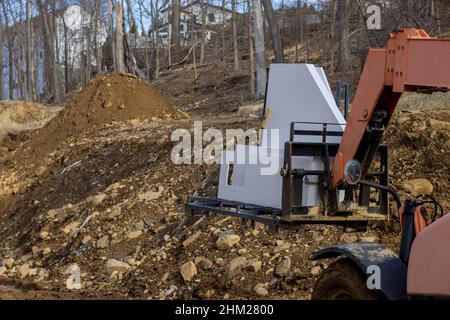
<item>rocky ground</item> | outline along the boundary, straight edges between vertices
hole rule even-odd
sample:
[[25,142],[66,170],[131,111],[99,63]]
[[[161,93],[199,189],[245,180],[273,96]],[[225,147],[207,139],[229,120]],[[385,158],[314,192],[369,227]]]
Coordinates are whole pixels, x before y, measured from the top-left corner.
[[[174,143],[169,138],[175,128],[192,129],[192,120],[151,90],[151,97],[144,86],[131,77],[121,81],[107,77],[93,82],[43,129],[26,133],[24,139],[6,146],[0,162],[0,298],[137,299],[309,299],[317,276],[331,261],[311,262],[308,257],[317,249],[342,242],[365,241],[382,242],[396,250],[399,240],[394,215],[389,225],[371,226],[366,233],[344,233],[342,228],[327,226],[305,226],[296,231],[283,231],[270,235],[262,225],[249,226],[236,219],[212,215],[194,219],[184,215],[184,205],[189,195],[216,196],[219,166],[193,165],[174,165],[169,157]],[[404,186],[405,179],[426,178],[433,184],[435,194],[448,211],[450,198],[448,177],[450,165],[448,161],[450,112],[447,108],[434,110],[398,112],[386,141],[391,147],[391,184],[406,196],[413,191]],[[258,121],[251,113],[221,112],[202,112],[203,126],[221,129],[257,127]],[[133,108],[128,96],[137,86],[148,101],[157,97],[156,108]],[[205,106],[196,91],[191,97],[192,117],[197,119]],[[80,100],[87,118],[70,119],[78,105]],[[130,88],[123,91],[111,89],[111,95],[100,93],[123,82]],[[125,116],[124,110],[132,109],[131,116]],[[155,109],[167,110],[155,115]],[[189,114],[189,106],[182,109]]]

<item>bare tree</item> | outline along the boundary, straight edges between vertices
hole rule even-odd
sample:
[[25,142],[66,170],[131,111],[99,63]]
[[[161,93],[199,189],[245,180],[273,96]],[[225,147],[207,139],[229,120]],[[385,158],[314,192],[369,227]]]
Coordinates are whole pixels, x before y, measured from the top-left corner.
[[262,16],[261,5],[260,0],[253,0],[252,10],[253,14],[254,34],[255,39],[256,65],[256,98],[262,98],[265,94],[266,80],[267,82],[266,76],[265,47],[264,41],[263,22]]
[[[159,41],[158,16],[158,0],[150,0],[151,13],[152,21],[152,29],[154,33],[153,43],[154,49],[155,59],[154,57],[155,63],[155,78],[159,80],[160,67],[159,46]],[[170,65],[170,60],[169,63]]]
[[332,72],[334,71],[335,55],[335,48],[336,48],[334,44],[335,42],[335,29],[337,12],[338,0],[333,0],[332,13],[332,18],[331,25],[330,36],[332,44],[331,53],[331,59],[330,57],[331,62],[330,64],[331,66],[330,71]]
[[201,5],[201,9],[202,37],[201,41],[200,60],[200,64],[203,64],[205,59],[205,54],[206,34],[206,22],[207,8],[207,4],[205,0],[202,0]]
[[338,39],[339,43],[338,52],[338,59],[336,69],[336,71],[341,72],[347,72],[352,70],[351,65],[350,40],[350,23],[349,21],[351,6],[350,0],[339,0],[338,3],[337,17],[338,21]]
[[180,0],[173,0],[172,5],[172,10],[171,31],[171,44],[177,54],[179,52],[180,44],[180,37],[179,39],[180,33]]
[[58,66],[56,58],[56,40],[53,19],[56,8],[55,7],[55,1],[43,0],[36,0],[41,20],[41,25],[43,30],[43,34],[45,39],[45,48],[46,58],[48,62],[47,67],[47,72],[50,82],[51,86],[50,90],[52,94],[54,102],[60,103],[61,99],[60,87],[58,80]]
[[252,36],[252,28],[251,1],[247,0],[248,26],[248,32],[249,48],[249,52],[250,60],[249,58],[250,66],[250,81],[249,79],[250,92],[251,96],[255,96],[255,79],[254,52]]
[[113,66],[115,72],[117,70],[116,55],[115,33],[114,22],[114,4],[113,0],[107,0],[108,2],[108,23],[109,35],[111,43],[111,52],[113,60]]
[[239,68],[239,58],[238,49],[237,28],[237,22],[236,5],[236,1],[238,0],[231,0],[232,2],[232,19],[233,39],[233,70],[238,72]]
[[1,46],[0,46],[2,50],[0,50],[0,100],[3,100],[4,98],[4,79],[3,74],[4,70],[3,65],[3,27],[3,20],[0,14],[0,42]]
[[116,17],[116,29],[115,33],[116,37],[115,39],[116,47],[115,53],[116,51],[116,56],[115,61],[116,59],[117,68],[116,72],[119,73],[124,73],[126,72],[125,67],[124,57],[123,34],[123,8],[121,4],[117,3],[116,3],[115,7]]
[[127,12],[128,18],[130,25],[130,33],[132,33],[136,34],[137,32],[137,25],[135,17],[133,12],[133,8],[132,4],[130,0],[126,0]]
[[99,35],[100,26],[101,20],[101,0],[95,0],[95,11],[96,13],[94,19],[95,23],[94,36],[94,42],[96,57],[96,72],[99,76],[102,72],[102,46],[100,42]]
[[222,0],[222,5],[221,9],[222,13],[222,26],[221,30],[222,42],[222,59],[225,59],[226,53],[225,33],[226,25],[226,0]]
[[193,65],[194,73],[194,81],[196,81],[198,77],[197,67],[196,54],[196,50],[197,42],[195,28],[195,16],[193,11],[195,7],[191,6],[190,11],[190,39],[192,50]]
[[274,12],[271,0],[262,0],[268,23],[272,41],[272,46],[274,51],[275,57],[275,63],[284,63],[284,57],[279,28],[278,20]]
[[26,23],[26,77],[27,81],[26,86],[26,91],[25,100],[33,100],[34,97],[33,92],[33,79],[32,72],[33,68],[32,57],[32,37],[31,14],[31,7],[30,0],[26,0],[26,17],[25,15]]
[[10,3],[6,4],[5,0],[1,0],[3,14],[5,26],[5,30],[8,47],[8,62],[9,66],[8,69],[9,73],[8,77],[9,83],[8,88],[9,86],[9,99],[12,100],[14,99],[14,63],[13,59],[14,53],[14,33],[10,30],[10,26],[9,7]]

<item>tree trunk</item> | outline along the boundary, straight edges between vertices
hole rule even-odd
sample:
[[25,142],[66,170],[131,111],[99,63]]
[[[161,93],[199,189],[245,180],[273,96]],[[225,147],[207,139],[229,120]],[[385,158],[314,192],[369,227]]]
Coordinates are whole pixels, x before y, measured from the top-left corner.
[[272,46],[274,51],[275,57],[275,63],[284,63],[284,56],[282,47],[279,27],[276,15],[275,16],[271,0],[262,0],[268,23],[272,41]]
[[116,59],[117,68],[116,72],[119,73],[126,73],[125,66],[124,57],[123,34],[123,8],[121,4],[117,3],[115,7],[116,17],[116,33],[115,31],[116,36],[115,40],[116,44]]
[[97,26],[95,36],[95,43],[96,61],[96,74],[98,75],[102,74],[102,47],[100,41],[99,42],[97,31],[98,33],[98,23]]
[[298,49],[299,42],[299,38],[298,36],[299,32],[299,28],[300,10],[300,4],[301,4],[300,0],[297,0],[296,14],[295,19],[295,62],[298,63],[299,61],[299,47]]
[[[0,100],[3,100],[4,98],[4,77],[3,73],[4,71],[3,64],[4,66],[3,60],[3,28],[0,28],[0,47],[2,50],[0,50]],[[0,14],[0,27],[2,24],[2,19]]]
[[[8,62],[9,66],[8,71],[9,69],[9,98],[10,100],[14,100],[14,70],[13,51],[13,40],[8,40]],[[11,33],[9,29],[10,28],[6,29],[7,34]],[[8,38],[13,38],[10,36],[8,36]]]
[[[159,32],[157,23],[158,1],[159,0],[150,0],[151,13],[152,21],[152,28],[154,32],[154,40],[153,38],[155,57],[155,79],[159,79],[160,68],[159,47]],[[169,54],[170,52],[170,43],[169,45]],[[169,59],[169,66],[170,64],[170,57]]]
[[250,93],[253,98],[255,95],[255,74],[254,57],[254,53],[252,35],[252,30],[251,1],[247,0],[248,14],[248,34],[249,44],[250,66],[250,79],[249,81]]
[[116,58],[116,54],[115,49],[116,51],[115,38],[114,24],[113,13],[113,9],[114,7],[113,0],[108,0],[108,21],[109,35],[111,43],[111,51],[113,63],[113,68],[115,72],[117,69],[117,64],[115,58]]
[[338,0],[333,0],[333,12],[331,26],[330,35],[331,39],[334,39],[335,35],[335,26],[336,22],[337,10]]
[[98,75],[102,74],[102,48],[101,43],[99,39],[99,32],[100,22],[102,10],[101,5],[101,1],[97,0],[95,3],[95,12],[96,10],[95,19],[95,23],[94,38],[95,46],[94,51],[95,49],[96,70],[96,74]]
[[90,19],[90,21],[88,29],[86,33],[87,41],[86,40],[87,45],[86,52],[86,57],[83,83],[87,83],[90,80],[92,63],[91,58],[92,60],[92,23],[93,19]]
[[233,68],[236,73],[239,69],[239,58],[238,51],[237,30],[237,22],[236,5],[236,1],[238,0],[231,0],[232,2],[232,19],[233,39],[233,63],[234,67]]
[[6,4],[4,0],[1,0],[5,25],[5,29],[6,37],[8,45],[8,85],[9,89],[8,98],[11,100],[15,99],[14,98],[14,67],[13,52],[14,40],[13,36],[9,27],[10,23],[9,19],[8,10]]
[[67,31],[67,27],[64,16],[62,18],[64,33],[64,75],[65,91],[66,95],[70,90],[70,86],[71,82],[69,68],[69,43]]
[[221,27],[222,35],[222,58],[224,61],[226,54],[226,45],[225,38],[226,20],[226,9],[225,11],[226,0],[222,0],[222,22],[222,29]]
[[351,62],[349,38],[349,27],[350,29],[349,20],[351,7],[350,0],[339,0],[338,3],[338,9],[337,13],[338,23],[338,37],[339,41],[338,54],[338,59],[336,69],[337,72],[346,72],[351,71]]
[[[131,2],[130,0],[126,0],[127,10],[128,17],[130,24],[131,28],[129,29],[132,31],[134,31],[135,34],[137,34],[137,25],[136,20],[133,13]],[[132,33],[134,33],[133,32],[129,32]]]
[[255,40],[256,62],[256,98],[260,98],[265,95],[265,91],[267,78],[266,74],[265,51],[264,37],[263,28],[263,21],[262,17],[261,4],[260,0],[253,0],[252,13],[253,11],[254,34]]
[[26,91],[25,100],[32,100],[33,96],[32,91],[33,93],[32,74],[32,59],[31,52],[32,54],[31,42],[32,32],[31,28],[30,9],[30,0],[26,0],[26,29],[27,27],[26,34],[26,80],[27,82],[26,87]]
[[207,5],[205,0],[202,0],[202,10],[201,14],[202,26],[202,36],[201,43],[200,60],[200,64],[203,64],[205,59],[205,53],[206,33],[206,21],[207,9]]
[[335,29],[337,10],[337,5],[338,0],[334,0],[333,3],[333,15],[332,20],[330,33],[331,43],[331,48],[330,69],[330,73],[333,73],[335,69],[334,67],[335,59],[335,47],[336,49],[335,42]]
[[180,44],[180,0],[173,0],[172,12],[171,31],[171,44],[175,51],[175,55],[179,52]]
[[139,9],[139,24],[140,22],[141,32],[142,36],[146,36],[147,34],[147,33],[144,26],[143,7],[142,8],[143,4],[142,1],[138,1]]
[[190,17],[191,31],[190,40],[192,48],[194,74],[194,81],[196,81],[198,77],[197,71],[196,56],[196,47],[197,43],[196,39],[195,24],[194,26],[195,19],[193,11],[193,6],[191,6]]
[[58,31],[56,23],[57,7],[57,3],[56,5],[57,0],[52,0],[51,3],[51,28],[50,28],[52,36],[54,59],[52,66],[52,70],[53,76],[55,80],[54,82],[55,90],[55,97],[54,102],[58,104],[61,102],[61,89],[60,68],[59,70],[60,60],[59,44],[58,37]]
[[[45,44],[45,53],[47,61],[48,61],[47,70],[50,82],[51,92],[53,96],[53,101],[56,103],[60,103],[60,95],[58,79],[57,75],[58,73],[56,58],[55,43],[56,39],[55,36],[55,32],[53,29],[53,24],[51,20],[49,20],[48,13],[49,11],[48,2],[44,2],[41,0],[36,0],[38,6],[44,37],[46,39]],[[52,15],[56,7],[52,6],[51,11]]]

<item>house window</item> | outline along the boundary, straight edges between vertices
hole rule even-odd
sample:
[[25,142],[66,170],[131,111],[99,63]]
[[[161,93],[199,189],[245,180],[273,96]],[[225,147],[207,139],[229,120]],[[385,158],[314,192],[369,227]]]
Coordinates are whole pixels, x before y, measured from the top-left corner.
[[210,23],[215,22],[215,15],[214,13],[210,13],[209,15],[208,13],[208,20]]
[[180,31],[183,32],[184,30],[184,24],[180,24]]

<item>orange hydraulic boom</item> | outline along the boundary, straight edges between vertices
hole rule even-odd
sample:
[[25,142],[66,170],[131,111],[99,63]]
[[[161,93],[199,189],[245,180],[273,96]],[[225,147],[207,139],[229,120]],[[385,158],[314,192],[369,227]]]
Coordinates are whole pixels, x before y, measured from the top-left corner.
[[336,156],[332,168],[331,188],[335,189],[344,179],[344,166],[346,162],[353,159],[358,160],[361,164],[363,176],[367,173],[376,151],[379,145],[384,131],[390,120],[402,93],[407,92],[416,92],[431,93],[437,91],[446,91],[450,89],[450,40],[443,40],[431,37],[422,29],[405,29],[391,34],[386,49],[370,49],[351,109],[350,116]]

